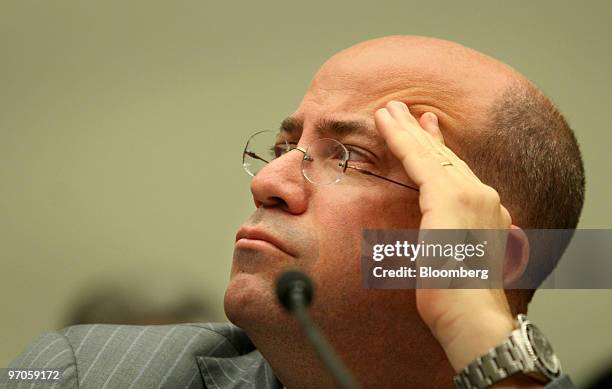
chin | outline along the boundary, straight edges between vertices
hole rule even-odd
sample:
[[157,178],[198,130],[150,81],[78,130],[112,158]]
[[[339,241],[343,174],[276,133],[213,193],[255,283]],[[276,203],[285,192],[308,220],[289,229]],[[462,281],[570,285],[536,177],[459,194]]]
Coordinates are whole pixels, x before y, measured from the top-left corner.
[[227,318],[234,324],[241,328],[245,329],[272,324],[279,315],[281,308],[277,302],[272,283],[268,280],[262,278],[260,274],[241,273],[233,274],[226,289],[224,299],[224,308]]

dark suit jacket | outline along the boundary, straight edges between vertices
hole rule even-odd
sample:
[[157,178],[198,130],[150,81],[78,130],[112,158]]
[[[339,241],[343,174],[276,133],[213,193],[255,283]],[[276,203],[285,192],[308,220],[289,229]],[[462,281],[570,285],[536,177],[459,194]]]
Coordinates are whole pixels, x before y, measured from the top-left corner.
[[[8,381],[7,388],[36,388],[41,387],[64,388],[183,388],[187,389],[202,388],[214,389],[245,388],[258,388],[281,389],[281,385],[274,375],[272,369],[242,330],[230,324],[182,324],[165,326],[80,325],[44,334],[37,339],[11,364],[11,368],[33,368],[58,369],[63,372],[63,381],[54,383]],[[568,389],[574,387],[566,375],[546,385],[546,389]]]

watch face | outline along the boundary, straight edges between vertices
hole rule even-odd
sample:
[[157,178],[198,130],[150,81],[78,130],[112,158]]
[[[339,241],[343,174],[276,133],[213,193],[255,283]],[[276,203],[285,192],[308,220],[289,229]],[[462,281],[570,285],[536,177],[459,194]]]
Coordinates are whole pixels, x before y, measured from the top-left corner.
[[538,328],[533,325],[527,325],[527,335],[539,362],[549,371],[554,374],[558,373],[559,369],[559,364],[550,343]]

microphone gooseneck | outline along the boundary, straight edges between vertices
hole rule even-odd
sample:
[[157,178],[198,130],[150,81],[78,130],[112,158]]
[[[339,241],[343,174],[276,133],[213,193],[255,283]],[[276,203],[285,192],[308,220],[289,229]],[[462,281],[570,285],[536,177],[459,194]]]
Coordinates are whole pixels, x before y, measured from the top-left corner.
[[329,344],[319,332],[308,313],[307,308],[312,301],[313,295],[313,285],[309,277],[305,273],[293,270],[283,273],[278,279],[276,285],[276,291],[279,302],[284,308],[293,313],[305,334],[319,356],[338,384],[340,388],[347,389],[354,389],[358,387],[355,381],[350,373],[342,363]]

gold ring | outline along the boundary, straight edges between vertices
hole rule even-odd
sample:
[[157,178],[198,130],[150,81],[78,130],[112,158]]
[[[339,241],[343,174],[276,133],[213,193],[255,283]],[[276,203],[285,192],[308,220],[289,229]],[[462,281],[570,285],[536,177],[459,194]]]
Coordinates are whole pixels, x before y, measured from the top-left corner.
[[442,164],[440,165],[445,166],[453,166],[453,163],[449,161],[445,161],[440,163]]

